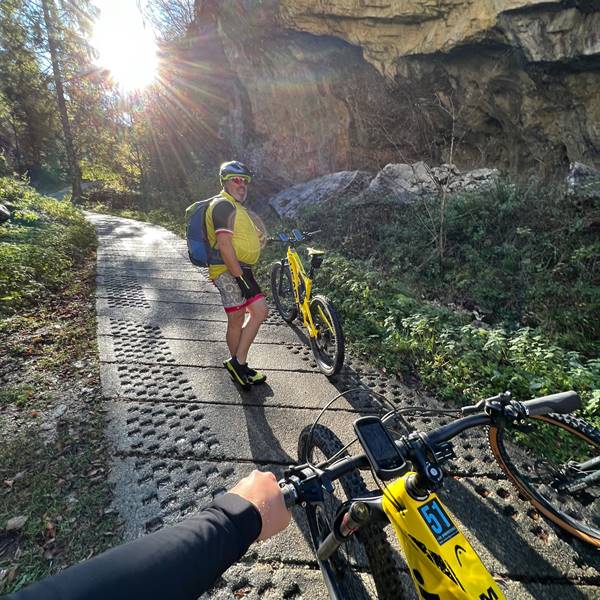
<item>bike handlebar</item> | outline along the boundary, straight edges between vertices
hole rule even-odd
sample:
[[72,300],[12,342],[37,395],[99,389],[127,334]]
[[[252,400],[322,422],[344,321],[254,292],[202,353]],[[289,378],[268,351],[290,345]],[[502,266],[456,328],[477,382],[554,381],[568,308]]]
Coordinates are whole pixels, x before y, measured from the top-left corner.
[[302,237],[298,238],[294,235],[289,235],[285,232],[281,232],[278,237],[267,237],[267,241],[272,242],[274,241],[293,245],[309,239],[318,234],[321,233],[321,230],[316,230],[309,232],[299,232]]
[[[512,402],[507,406],[515,408],[513,413],[507,412],[507,416],[514,419],[519,417],[536,416],[551,413],[569,413],[581,407],[581,400],[575,391],[567,391],[538,398],[523,402]],[[468,429],[489,424],[494,420],[490,410],[458,419],[431,432],[416,436],[413,440],[418,439],[432,448],[448,441]],[[331,465],[323,469],[319,477],[324,476],[330,481],[335,481],[347,473],[357,468],[368,467],[369,463],[365,454],[342,458]],[[284,479],[279,482],[287,509],[289,509],[300,502],[304,501],[297,486]],[[403,454],[409,453],[415,443],[408,437],[403,437],[395,442]],[[309,476],[316,472],[312,466],[307,465],[303,472]],[[485,402],[495,401],[497,397]]]

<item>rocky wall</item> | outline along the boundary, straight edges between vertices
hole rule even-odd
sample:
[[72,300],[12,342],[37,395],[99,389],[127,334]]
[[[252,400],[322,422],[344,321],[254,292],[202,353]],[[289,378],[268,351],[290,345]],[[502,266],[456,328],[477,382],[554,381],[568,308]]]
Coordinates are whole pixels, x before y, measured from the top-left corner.
[[358,169],[377,170],[387,163],[425,160],[431,163],[454,162],[464,169],[487,165],[519,172],[532,170],[543,175],[566,171],[569,162],[578,161],[598,166],[600,159],[600,3],[596,1],[520,0],[408,0],[403,2],[348,0],[223,0],[197,0],[197,32],[212,29],[213,42],[220,45],[220,55],[229,75],[223,78],[221,111],[214,125],[235,155],[253,164],[264,176],[285,185],[331,172]]

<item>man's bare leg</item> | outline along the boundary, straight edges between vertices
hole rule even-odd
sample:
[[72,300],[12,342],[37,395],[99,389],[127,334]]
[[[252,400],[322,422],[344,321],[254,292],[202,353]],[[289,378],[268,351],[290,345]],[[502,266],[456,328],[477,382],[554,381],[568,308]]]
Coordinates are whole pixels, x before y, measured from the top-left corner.
[[247,306],[247,310],[249,314],[249,318],[242,328],[235,354],[231,356],[236,356],[239,363],[244,365],[247,361],[247,357],[249,349],[256,336],[261,324],[268,316],[268,307],[264,298],[262,298]]
[[245,310],[240,310],[232,313],[227,313],[228,323],[227,325],[226,338],[227,345],[231,356],[235,357],[239,344],[245,317]]

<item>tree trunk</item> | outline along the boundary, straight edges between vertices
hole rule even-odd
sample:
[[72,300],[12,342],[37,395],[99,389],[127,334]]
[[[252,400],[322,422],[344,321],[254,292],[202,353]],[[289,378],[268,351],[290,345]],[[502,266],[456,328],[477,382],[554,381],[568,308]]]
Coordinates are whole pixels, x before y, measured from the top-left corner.
[[58,47],[55,36],[54,24],[55,12],[54,0],[41,0],[44,16],[55,85],[58,105],[62,126],[68,161],[72,179],[72,201],[78,200],[81,195],[81,172],[74,148],[71,130],[69,122],[58,55]]
[[22,158],[21,151],[19,143],[18,129],[17,128],[16,121],[13,114],[11,114],[10,119],[13,131],[15,143],[15,169],[17,173],[22,174]]

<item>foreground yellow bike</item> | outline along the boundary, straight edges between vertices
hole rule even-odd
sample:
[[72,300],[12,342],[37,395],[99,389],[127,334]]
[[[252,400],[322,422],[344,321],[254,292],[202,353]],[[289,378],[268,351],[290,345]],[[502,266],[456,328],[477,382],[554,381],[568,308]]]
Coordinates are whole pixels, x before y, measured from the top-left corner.
[[[353,425],[363,453],[351,457],[346,450],[353,442],[344,447],[333,432],[317,423],[302,432],[299,442],[300,466],[291,467],[280,482],[287,506],[301,505],[305,512],[315,553],[330,597],[338,600],[378,598],[399,600],[406,588],[406,575],[398,560],[398,555],[384,528],[390,524],[401,548],[419,598],[427,600],[452,600],[463,599],[496,600],[505,599],[504,593],[483,564],[436,493],[444,479],[441,464],[454,456],[450,440],[470,428],[488,426],[491,441],[525,423],[541,420],[552,425],[550,446],[560,445],[561,415],[547,413],[568,413],[580,407],[580,400],[575,392],[566,392],[523,402],[512,401],[508,392],[483,401],[474,406],[452,411],[428,411],[466,415],[428,432],[413,432],[394,439],[390,434],[389,424],[402,412],[421,410],[414,407],[390,411],[383,419],[373,416],[358,418]],[[579,474],[578,484],[560,493],[571,495],[571,507],[579,507],[570,525],[573,533],[593,543],[598,537],[596,504],[587,513],[583,505],[590,500],[579,496],[582,486],[592,495],[596,483],[588,475]],[[598,454],[598,436],[585,434],[588,441],[583,451],[576,448],[581,435],[572,436],[576,445],[569,444],[570,460],[559,451],[554,460],[571,466],[574,460],[594,463]],[[358,470],[371,470],[379,486],[378,493],[369,492]],[[547,484],[565,486],[565,479]],[[507,463],[499,461],[501,468],[507,468]],[[534,496],[527,492],[527,498],[533,501]],[[527,445],[519,452],[528,453]]]
[[286,322],[291,323],[300,313],[303,324],[307,331],[312,351],[318,367],[326,376],[330,377],[338,373],[344,363],[344,338],[338,315],[329,299],[322,295],[312,295],[314,273],[322,263],[324,251],[308,247],[306,249],[310,262],[309,273],[305,269],[297,249],[319,232],[303,233],[294,228],[291,237],[281,232],[277,240],[287,245],[286,257],[272,265],[270,279],[273,299],[278,312]]

